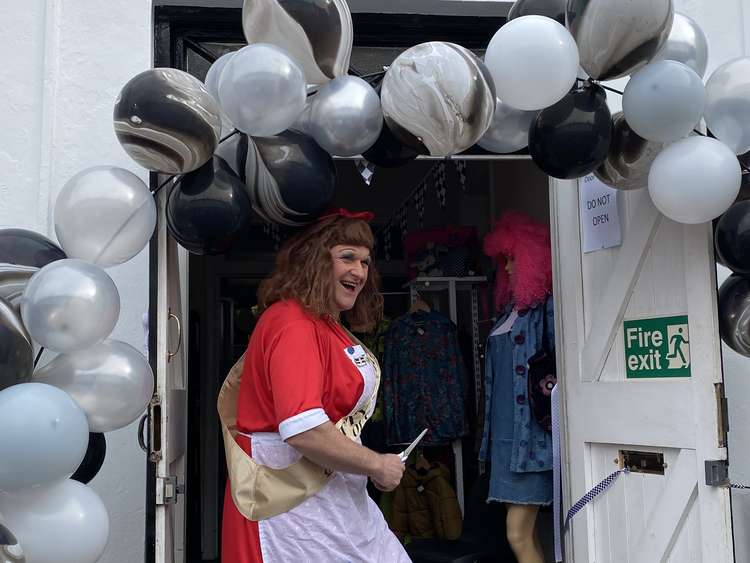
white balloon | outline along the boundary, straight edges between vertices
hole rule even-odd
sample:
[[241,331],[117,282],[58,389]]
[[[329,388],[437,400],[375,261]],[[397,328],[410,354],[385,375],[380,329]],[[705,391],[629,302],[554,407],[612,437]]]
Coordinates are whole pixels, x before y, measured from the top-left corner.
[[32,276],[27,285],[20,303],[21,315],[27,330],[34,340],[44,347],[62,353],[85,349],[107,338],[114,328],[119,316],[120,298],[115,284],[105,271],[96,266],[78,259],[65,259],[51,263]]
[[528,146],[529,132],[531,124],[539,113],[535,111],[523,111],[512,107],[497,98],[495,111],[492,123],[487,131],[477,144],[487,151],[502,154],[515,152]]
[[12,494],[0,492],[0,508],[23,549],[28,563],[94,563],[100,559],[108,542],[110,526],[108,513],[101,499],[91,488],[72,480],[65,480],[57,484]]
[[236,53],[234,50],[221,56],[212,64],[207,73],[204,81],[207,91],[218,101],[219,99],[219,81],[222,73],[226,65]]
[[685,64],[671,60],[665,60],[647,65],[632,76],[625,89],[623,97],[623,112],[628,125],[640,136],[647,140],[662,143],[672,142],[689,135],[700,121],[704,111],[706,100],[705,88],[699,75]]
[[705,115],[707,126],[713,135],[728,146],[738,155],[744,154],[750,150],[750,56],[733,60],[716,69],[706,84],[707,100]]
[[98,265],[105,268],[126,262],[138,254],[148,243],[155,229],[157,214],[154,198],[143,181],[130,171],[112,166],[97,166],[85,170],[77,174],[66,183],[57,198],[54,213],[56,235],[62,247],[70,258],[78,258]]
[[67,392],[86,413],[91,432],[108,432],[125,427],[140,416],[148,404],[153,393],[154,378],[150,366],[143,354],[128,344],[114,340],[107,340],[90,348],[68,354],[60,354],[34,374],[34,381],[55,386]]
[[307,96],[307,90],[304,73],[299,65],[291,59],[285,51],[273,45],[259,43],[246,46],[238,51],[228,62],[221,73],[219,81],[219,97],[220,105],[234,125],[243,132],[253,136],[275,136],[290,127],[304,109]]
[[718,140],[699,136],[694,136],[676,142],[661,152],[654,161],[650,170],[648,182],[649,192],[656,207],[667,217],[681,223],[696,224],[710,221],[725,212],[737,198],[741,184],[741,170],[738,160],[731,150]]
[[505,24],[496,32],[489,44],[485,57],[485,62],[493,78],[498,97],[511,106],[523,110],[539,110],[555,104],[567,94],[575,83],[579,66],[579,54],[575,41],[569,31],[555,20],[542,16],[531,15],[517,18]]
[[0,391],[0,441],[2,454],[0,458],[0,491],[16,491],[67,478],[74,473],[85,456],[89,439],[89,429],[85,414],[74,400],[62,390],[40,383],[22,383]]

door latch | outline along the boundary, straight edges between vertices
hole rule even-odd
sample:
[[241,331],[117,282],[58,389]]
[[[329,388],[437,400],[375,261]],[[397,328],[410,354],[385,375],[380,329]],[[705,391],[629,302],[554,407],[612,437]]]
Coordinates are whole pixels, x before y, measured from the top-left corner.
[[705,460],[706,484],[708,486],[723,487],[728,487],[730,483],[728,471],[728,461],[724,460]]
[[184,494],[184,486],[180,485],[176,476],[171,476],[167,477],[158,477],[156,484],[156,504],[161,505],[176,504],[178,501],[178,495]]

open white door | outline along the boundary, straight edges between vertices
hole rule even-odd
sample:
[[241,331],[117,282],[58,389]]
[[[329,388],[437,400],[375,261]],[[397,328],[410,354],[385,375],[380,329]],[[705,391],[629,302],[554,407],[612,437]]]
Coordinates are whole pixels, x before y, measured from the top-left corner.
[[669,221],[655,209],[646,190],[620,193],[620,210],[624,243],[618,248],[582,254],[577,182],[551,181],[557,336],[564,419],[563,436],[564,512],[600,481],[624,465],[639,466],[639,470],[620,476],[610,490],[596,499],[575,517],[566,535],[566,561],[578,563],[636,562],[640,563],[679,562],[727,563],[733,561],[729,489],[706,485],[706,460],[727,460],[722,401],[722,377],[715,291],[715,268],[710,224],[687,226]]
[[164,188],[158,196],[158,265],[156,363],[156,394],[150,407],[151,431],[151,460],[156,462],[155,563],[183,563],[185,559],[185,515],[186,507],[184,492],[186,462],[187,398],[186,350],[184,344],[187,340],[187,324],[183,314],[187,284],[187,253],[168,235],[164,211],[168,188]]

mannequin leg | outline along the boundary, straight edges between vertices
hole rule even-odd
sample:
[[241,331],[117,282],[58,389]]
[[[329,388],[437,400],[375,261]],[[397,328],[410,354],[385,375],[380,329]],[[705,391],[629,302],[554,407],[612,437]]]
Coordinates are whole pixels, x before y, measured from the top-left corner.
[[508,541],[519,563],[544,563],[543,556],[535,532],[535,525],[539,507],[534,505],[528,505],[506,504],[507,512],[506,524]]

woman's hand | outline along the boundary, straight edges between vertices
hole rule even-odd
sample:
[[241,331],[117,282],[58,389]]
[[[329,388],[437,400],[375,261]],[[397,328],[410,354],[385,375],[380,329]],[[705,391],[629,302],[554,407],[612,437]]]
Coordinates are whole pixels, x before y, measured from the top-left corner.
[[401,461],[400,456],[393,454],[382,454],[379,458],[379,463],[377,469],[370,476],[375,486],[380,490],[385,492],[389,492],[395,489],[400,483],[406,466]]

